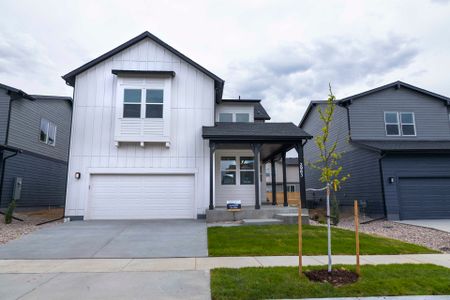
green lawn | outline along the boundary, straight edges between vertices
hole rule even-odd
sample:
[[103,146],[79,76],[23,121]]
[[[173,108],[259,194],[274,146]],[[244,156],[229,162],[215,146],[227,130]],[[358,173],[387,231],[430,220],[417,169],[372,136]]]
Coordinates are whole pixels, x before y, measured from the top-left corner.
[[[211,271],[211,288],[212,298],[216,300],[223,299],[272,299],[322,297],[343,297],[401,295],[450,295],[450,269],[433,265],[419,265],[405,264],[403,265],[380,265],[374,266],[366,265],[361,267],[361,278],[355,283],[339,287],[334,287],[327,283],[310,282],[305,276],[299,277],[297,267],[248,268],[234,269],[215,269]],[[326,266],[305,268],[307,270],[326,268]],[[348,269],[353,270],[353,266],[338,266]]]
[[[211,227],[208,228],[208,247],[210,256],[259,256],[282,255],[298,255],[298,230],[297,225],[264,225],[262,226]],[[360,254],[402,254],[425,253],[436,253],[438,252],[418,245],[407,243],[392,239],[378,237],[366,234],[360,234]],[[303,228],[303,255],[326,255],[327,251],[326,227],[305,225]],[[354,232],[347,230],[332,228],[332,254],[355,254],[355,236]]]

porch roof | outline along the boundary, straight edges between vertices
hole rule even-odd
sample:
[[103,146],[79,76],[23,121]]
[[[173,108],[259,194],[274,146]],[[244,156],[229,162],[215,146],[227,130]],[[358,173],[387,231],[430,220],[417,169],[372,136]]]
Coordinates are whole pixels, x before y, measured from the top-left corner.
[[215,141],[252,142],[260,141],[261,142],[278,142],[282,141],[291,142],[301,142],[301,140],[310,139],[313,137],[312,136],[292,123],[237,123],[224,123],[218,123],[214,126],[204,126],[202,133],[203,138]]

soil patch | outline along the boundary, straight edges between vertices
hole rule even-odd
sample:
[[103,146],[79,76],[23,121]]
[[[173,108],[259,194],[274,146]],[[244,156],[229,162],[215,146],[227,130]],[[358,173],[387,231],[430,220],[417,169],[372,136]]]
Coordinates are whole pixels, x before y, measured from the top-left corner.
[[335,286],[341,286],[347,284],[353,283],[357,281],[359,276],[354,272],[348,270],[338,269],[334,270],[330,273],[326,270],[314,270],[306,272],[305,273],[309,280],[319,282],[327,282]]

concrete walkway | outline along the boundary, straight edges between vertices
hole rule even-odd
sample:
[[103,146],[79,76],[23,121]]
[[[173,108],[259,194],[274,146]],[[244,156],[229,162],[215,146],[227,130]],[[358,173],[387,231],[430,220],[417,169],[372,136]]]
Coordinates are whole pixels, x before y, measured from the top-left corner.
[[[85,273],[98,272],[134,272],[189,271],[208,271],[215,268],[268,267],[273,266],[297,266],[298,262],[298,256],[260,256],[258,257],[202,257],[180,258],[142,259],[72,259],[68,260],[64,259],[58,260],[0,260],[0,273],[76,273],[81,272]],[[373,255],[361,256],[361,264],[400,264],[407,263],[420,264],[427,263],[434,264],[450,268],[450,254],[416,254],[414,255]],[[327,262],[327,256],[305,256],[303,259],[303,266],[316,265],[325,265]],[[333,258],[333,264],[355,264],[355,256],[349,256],[335,255]]]

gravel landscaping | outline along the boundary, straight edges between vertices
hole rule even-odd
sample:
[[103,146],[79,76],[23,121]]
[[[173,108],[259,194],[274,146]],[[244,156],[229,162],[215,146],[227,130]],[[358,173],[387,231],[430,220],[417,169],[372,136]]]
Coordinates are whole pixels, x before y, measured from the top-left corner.
[[55,221],[47,224],[36,226],[36,224],[56,218],[62,213],[54,210],[49,212],[48,210],[42,210],[34,212],[28,212],[14,215],[19,218],[25,220],[23,221],[13,220],[11,224],[4,224],[4,215],[0,215],[0,245],[19,238],[24,235],[28,234],[34,231],[39,229],[57,224],[62,222],[62,220]]
[[[450,233],[445,232],[429,228],[420,227],[406,224],[401,224],[384,220],[377,220],[364,224],[360,224],[360,232],[396,239],[403,241],[420,245],[436,250],[441,251],[446,253],[450,253]],[[337,227],[354,230],[354,222],[353,218],[346,218],[341,220]]]

